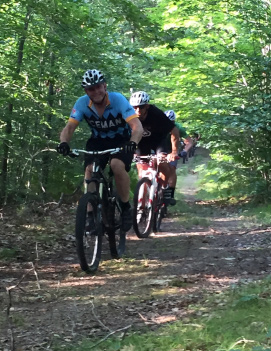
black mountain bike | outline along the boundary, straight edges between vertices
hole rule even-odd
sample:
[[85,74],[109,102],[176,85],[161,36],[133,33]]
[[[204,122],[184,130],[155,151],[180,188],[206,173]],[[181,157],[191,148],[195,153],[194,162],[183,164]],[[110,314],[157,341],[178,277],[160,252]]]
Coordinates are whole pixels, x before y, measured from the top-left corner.
[[[109,165],[106,166],[105,170],[101,169],[99,160],[100,155],[109,154],[111,155],[120,152],[123,148],[115,148],[102,151],[89,151],[72,149],[70,156],[79,156],[80,153],[95,155],[93,163],[93,173],[91,179],[84,182],[84,194],[79,201],[76,214],[76,225],[75,229],[77,254],[79,259],[80,265],[82,270],[89,273],[93,273],[97,271],[101,258],[103,237],[107,237],[112,258],[120,258],[123,254],[125,250],[126,234],[121,228],[121,216],[122,212],[119,204],[119,200],[115,189],[113,173]],[[94,227],[89,230],[88,225],[88,213],[90,207],[93,213]],[[92,183],[95,185],[89,188],[96,190],[88,192],[88,185]]]

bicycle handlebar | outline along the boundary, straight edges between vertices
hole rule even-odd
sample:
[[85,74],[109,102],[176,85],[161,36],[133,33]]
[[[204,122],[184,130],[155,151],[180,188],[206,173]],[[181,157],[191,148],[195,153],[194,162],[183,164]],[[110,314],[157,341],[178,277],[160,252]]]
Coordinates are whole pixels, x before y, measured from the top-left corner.
[[[139,162],[139,161],[144,159],[149,160],[149,161],[153,159],[157,159],[158,161],[161,160],[165,160],[167,159],[166,155],[155,155],[149,154],[151,155],[139,156],[141,155],[136,155],[133,160],[135,162]],[[175,156],[175,160],[179,160],[180,158],[179,156]]]
[[100,151],[96,150],[89,151],[78,149],[71,149],[69,156],[73,157],[74,156],[79,156],[80,153],[88,154],[93,155],[103,155],[108,153],[110,154],[114,154],[118,153],[124,149],[122,147],[118,147],[118,148],[109,149]]

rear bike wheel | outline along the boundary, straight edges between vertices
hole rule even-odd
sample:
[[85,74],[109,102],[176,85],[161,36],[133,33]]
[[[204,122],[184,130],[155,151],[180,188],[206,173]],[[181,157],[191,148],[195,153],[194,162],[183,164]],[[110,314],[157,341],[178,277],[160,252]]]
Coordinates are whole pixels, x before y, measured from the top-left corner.
[[109,223],[108,232],[109,247],[110,249],[111,257],[117,259],[122,257],[125,251],[126,237],[126,232],[121,229],[121,209],[119,204],[117,194],[110,199],[107,209],[108,223]]
[[160,232],[161,228],[162,219],[166,216],[167,212],[167,207],[164,202],[163,199],[163,193],[161,187],[159,186],[155,195],[154,213],[153,226],[153,230],[156,234],[156,232]]
[[133,203],[134,201],[133,222],[133,227],[136,234],[139,238],[147,238],[152,231],[153,209],[153,204],[150,198],[150,192],[152,184],[150,178],[142,177],[138,182],[135,189]]
[[[81,269],[86,272],[93,273],[97,271],[100,262],[102,249],[103,226],[102,222],[101,207],[98,203],[98,199],[96,195],[92,193],[86,193],[80,198],[77,209],[76,216],[76,224],[75,228],[76,240],[76,248],[79,261]],[[92,205],[93,211],[94,227],[91,233],[86,231],[86,224],[87,218],[88,204]]]

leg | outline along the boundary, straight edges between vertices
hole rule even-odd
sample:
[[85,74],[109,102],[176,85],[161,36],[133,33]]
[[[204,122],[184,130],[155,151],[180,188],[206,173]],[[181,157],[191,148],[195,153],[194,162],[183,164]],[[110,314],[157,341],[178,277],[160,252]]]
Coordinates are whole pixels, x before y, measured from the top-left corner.
[[168,181],[168,183],[171,188],[175,188],[176,187],[177,177],[176,171],[176,167],[170,164],[170,175]]
[[170,162],[170,174],[168,182],[169,186],[169,188],[171,191],[171,198],[174,199],[174,195],[177,181],[177,175],[176,170],[177,164],[177,160],[175,161]]
[[158,167],[160,174],[160,176],[163,181],[163,187],[167,187],[169,178],[171,173],[171,170],[169,165],[166,161],[165,163],[160,163]]
[[[169,185],[169,181],[171,181],[172,173],[172,166],[168,163],[161,163],[160,165],[159,163],[160,176],[163,181],[162,187],[163,189],[163,195],[165,203],[173,206],[176,204],[176,200],[174,198],[174,189]],[[175,172],[176,174],[176,169]],[[173,176],[174,178],[174,173]]]
[[137,163],[136,165],[138,173],[138,178],[141,179],[142,177],[142,170],[146,169],[146,166],[145,165],[141,163]]
[[124,164],[121,160],[115,158],[111,160],[111,166],[115,179],[116,186],[118,194],[122,202],[124,202],[124,203],[129,201],[130,183],[130,179],[129,175],[125,169],[125,165]]
[[[93,169],[92,164],[88,164],[90,165],[86,166],[85,173],[85,180],[90,180],[92,176],[92,171]],[[89,192],[93,192],[97,189],[95,189],[95,185],[93,182],[92,184],[88,184],[87,187],[87,191]]]
[[124,162],[121,160],[116,158],[112,158],[110,165],[114,175],[117,191],[120,198],[120,204],[122,211],[122,222],[121,226],[123,231],[128,231],[132,226],[132,214],[131,207],[129,202],[130,186],[130,178],[128,173],[126,170]]

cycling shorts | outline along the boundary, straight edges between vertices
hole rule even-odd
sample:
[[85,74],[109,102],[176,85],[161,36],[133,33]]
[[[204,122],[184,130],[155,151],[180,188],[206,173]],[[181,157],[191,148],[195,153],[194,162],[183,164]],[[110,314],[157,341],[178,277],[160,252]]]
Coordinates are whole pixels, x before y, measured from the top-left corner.
[[174,167],[177,168],[178,160],[173,160],[175,161],[170,161],[169,164]]
[[148,140],[145,141],[143,137],[138,145],[138,147],[136,153],[137,155],[142,156],[148,155],[153,153],[153,150],[156,154],[163,153],[169,153],[169,150],[167,144],[167,140],[166,138],[161,140],[161,141],[156,143],[152,142],[148,142]]
[[[112,139],[94,138],[89,138],[86,145],[86,150],[89,151],[95,150],[96,151],[101,151],[114,148],[121,147],[130,140],[125,140],[117,138]],[[104,169],[107,164],[109,160],[115,158],[120,160],[124,163],[126,171],[129,172],[131,165],[133,157],[133,153],[126,153],[122,151],[121,152],[113,155],[108,154],[106,155],[102,155],[99,157],[100,163],[101,168]],[[95,157],[94,155],[85,154],[85,160],[84,164],[85,168],[89,165],[92,164]]]

